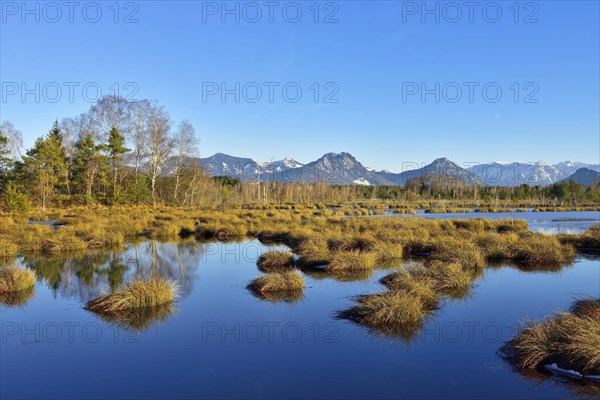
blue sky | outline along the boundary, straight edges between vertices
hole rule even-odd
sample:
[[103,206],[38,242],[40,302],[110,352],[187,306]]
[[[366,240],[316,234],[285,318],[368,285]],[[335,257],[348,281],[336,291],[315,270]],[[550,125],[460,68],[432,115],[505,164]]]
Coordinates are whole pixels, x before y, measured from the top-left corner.
[[[400,171],[404,162],[426,162],[444,156],[461,163],[503,160],[528,162],[573,160],[598,163],[600,158],[599,93],[599,3],[595,1],[559,1],[519,2],[477,2],[472,14],[459,2],[427,2],[428,9],[440,11],[426,14],[422,2],[366,1],[318,2],[318,16],[313,2],[273,2],[273,22],[269,22],[269,8],[262,2],[227,2],[227,7],[240,13],[223,14],[223,2],[121,2],[116,16],[114,2],[81,2],[73,9],[58,1],[60,12],[43,2],[28,2],[29,15],[20,2],[2,2],[0,42],[1,120],[10,120],[24,134],[26,147],[48,130],[54,120],[86,112],[98,86],[107,95],[118,87],[121,95],[159,100],[175,120],[190,119],[199,134],[201,156],[220,152],[262,160],[279,159],[288,155],[306,163],[329,151],[353,153],[365,166]],[[210,94],[209,89],[225,87],[234,91],[238,81],[240,101],[230,92],[223,102],[220,93]],[[96,19],[95,3],[101,5],[102,15]],[[257,4],[263,14],[254,23]],[[294,103],[297,88],[302,89],[302,96]],[[23,100],[23,86],[31,91]],[[69,85],[73,85],[73,97],[69,99]],[[273,98],[269,100],[269,87],[273,87]],[[423,99],[422,88],[430,91]]]

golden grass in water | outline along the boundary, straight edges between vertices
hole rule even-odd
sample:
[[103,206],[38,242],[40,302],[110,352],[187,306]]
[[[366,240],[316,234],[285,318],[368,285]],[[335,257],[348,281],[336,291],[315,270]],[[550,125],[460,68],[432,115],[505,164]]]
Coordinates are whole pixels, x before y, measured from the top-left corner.
[[600,318],[597,318],[600,313],[600,300],[586,300],[576,303],[571,312],[564,312],[556,313],[553,317],[537,322],[527,321],[523,330],[505,346],[505,350],[518,368],[527,369],[541,368],[548,364],[555,363],[561,368],[574,370],[583,374],[600,375]]
[[302,291],[305,285],[301,274],[296,271],[289,271],[287,272],[275,273],[267,274],[256,279],[249,284],[248,288],[254,292],[260,294],[265,294],[281,292],[287,292]]
[[100,297],[87,303],[85,308],[96,313],[113,314],[124,313],[133,310],[139,310],[150,309],[174,302],[177,297],[177,287],[176,283],[167,281],[163,278],[153,278],[147,281],[141,279],[137,279],[113,292]]
[[287,269],[291,269],[294,265],[294,261],[293,254],[288,251],[272,251],[261,255],[258,260],[257,263],[259,270],[266,272],[276,272],[280,271],[283,272]]
[[358,270],[368,270],[374,267],[375,263],[375,258],[373,254],[369,253],[364,253],[357,251],[340,251],[334,255],[327,268],[330,272],[334,272]]
[[22,269],[15,266],[10,266],[6,267],[0,267],[0,293],[5,293],[18,292],[32,288],[35,284],[36,278],[36,273],[30,269]]

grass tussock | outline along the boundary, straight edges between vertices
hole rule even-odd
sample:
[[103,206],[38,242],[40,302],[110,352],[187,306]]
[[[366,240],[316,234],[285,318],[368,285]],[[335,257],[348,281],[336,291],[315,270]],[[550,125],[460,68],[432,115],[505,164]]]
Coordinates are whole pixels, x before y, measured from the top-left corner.
[[356,298],[357,304],[348,310],[337,313],[337,318],[350,320],[356,323],[367,327],[375,332],[389,336],[398,337],[408,340],[417,332],[420,330],[427,316],[431,315],[432,309],[425,306],[422,298],[412,293],[400,291],[388,291],[378,293],[360,296]]
[[600,312],[600,300],[584,300],[576,303],[573,308],[572,312],[564,312],[556,313],[553,317],[537,322],[528,321],[522,331],[505,346],[506,352],[511,355],[511,359],[518,368],[525,369],[539,369],[548,364],[555,363],[561,368],[574,370],[585,375],[600,375],[600,318],[596,318]]
[[582,234],[574,235],[564,234],[556,236],[562,244],[566,245],[570,245],[577,249],[579,252],[593,254],[600,254],[600,225],[595,225]]
[[90,311],[102,314],[125,314],[137,310],[146,310],[173,303],[177,298],[177,285],[162,278],[153,278],[147,281],[139,279],[134,280],[130,284],[121,286],[118,290],[100,297],[87,303],[85,308]]
[[36,280],[36,272],[30,269],[22,269],[15,266],[9,266],[0,268],[0,293],[11,293],[24,291],[34,287]]
[[287,272],[275,273],[267,274],[256,279],[248,285],[248,289],[259,295],[266,295],[275,293],[303,291],[305,284],[302,275],[296,271],[289,271]]
[[367,270],[372,269],[375,264],[375,257],[370,253],[363,253],[356,251],[340,251],[334,255],[331,261],[327,267],[328,271],[333,273],[346,271]]
[[292,253],[288,251],[272,251],[261,255],[257,262],[258,268],[263,272],[275,272],[288,270],[294,267],[294,258]]
[[561,243],[556,237],[543,235],[537,235],[531,234],[523,237],[517,243],[514,250],[514,259],[529,268],[541,268],[558,266],[572,259],[575,254],[574,248],[570,245]]
[[6,258],[11,257],[16,255],[18,251],[18,246],[10,241],[5,239],[0,238],[0,258]]
[[446,263],[451,263],[458,264],[466,268],[470,268],[479,269],[485,267],[485,259],[483,253],[476,245],[476,244],[468,240],[449,239],[441,242],[436,246],[436,250],[434,252],[434,259]]
[[300,257],[300,261],[301,265],[307,267],[318,266],[328,264],[331,259],[331,252],[324,243],[314,240],[307,239],[300,242],[298,246],[297,251]]
[[426,297],[433,297],[436,301],[442,295],[457,297],[463,296],[469,291],[473,278],[471,271],[467,270],[458,264],[447,264],[439,262],[433,262],[425,265],[413,264],[406,267],[381,279],[382,284],[391,290],[401,290],[410,292],[426,294]]
[[458,263],[450,264],[435,261],[425,264],[410,264],[383,278],[380,281],[389,291],[368,295],[364,295],[356,298],[356,305],[348,310],[338,313],[339,318],[348,319],[365,326],[379,333],[408,340],[417,333],[427,317],[431,315],[439,306],[442,297],[455,298],[465,296],[469,291],[473,278],[473,270],[464,267]]
[[396,261],[402,260],[403,256],[403,248],[401,244],[392,242],[377,242],[374,248],[374,252],[375,258],[378,263],[388,263]]

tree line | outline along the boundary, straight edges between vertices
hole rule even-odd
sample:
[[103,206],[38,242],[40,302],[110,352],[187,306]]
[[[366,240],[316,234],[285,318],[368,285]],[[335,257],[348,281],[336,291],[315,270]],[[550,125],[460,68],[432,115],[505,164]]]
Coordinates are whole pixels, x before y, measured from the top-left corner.
[[[0,181],[2,192],[3,209],[27,209],[32,205],[44,208],[50,205],[102,203],[107,204],[150,203],[155,205],[168,200],[181,203],[184,189],[191,190],[183,187],[184,160],[196,154],[198,141],[193,125],[188,121],[182,121],[176,127],[164,107],[148,100],[130,102],[119,96],[104,96],[85,113],[74,117],[55,121],[48,134],[38,138],[32,148],[21,154],[22,134],[9,122],[4,122],[0,127]],[[175,185],[169,193],[170,199],[165,198],[165,193],[159,193],[158,181],[168,167],[175,178]]]
[[23,136],[9,121],[0,124],[0,209],[8,211],[24,211],[34,207],[42,208],[86,204],[141,204],[197,207],[211,206],[311,202],[335,203],[371,200],[410,202],[437,200],[455,200],[478,201],[490,203],[504,201],[539,201],[554,205],[575,205],[600,202],[600,186],[585,187],[573,182],[560,182],[546,187],[523,185],[515,187],[490,187],[468,186],[462,181],[440,176],[415,177],[407,182],[405,186],[373,186],[329,185],[325,183],[307,183],[263,182],[243,183],[235,177],[210,177],[198,159],[198,138],[192,124],[185,120],[175,124],[163,106],[148,100],[131,102],[117,96],[107,96],[102,98],[86,112],[75,117],[55,121],[47,134],[38,138],[32,147],[23,153]]

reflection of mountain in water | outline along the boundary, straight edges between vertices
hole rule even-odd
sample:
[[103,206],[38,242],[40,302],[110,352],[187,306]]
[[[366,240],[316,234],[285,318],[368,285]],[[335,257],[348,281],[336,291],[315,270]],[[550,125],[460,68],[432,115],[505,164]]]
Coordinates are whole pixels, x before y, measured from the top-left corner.
[[198,243],[194,241],[183,241],[171,243],[162,243],[155,240],[134,244],[127,245],[123,250],[115,251],[97,251],[80,254],[63,255],[61,256],[25,257],[23,261],[26,266],[33,268],[52,290],[54,295],[85,302],[97,297],[103,293],[135,278],[147,278],[151,276],[161,276],[169,280],[174,280],[178,282],[181,296],[186,296],[191,293],[196,273],[201,257],[207,250],[207,245]]

